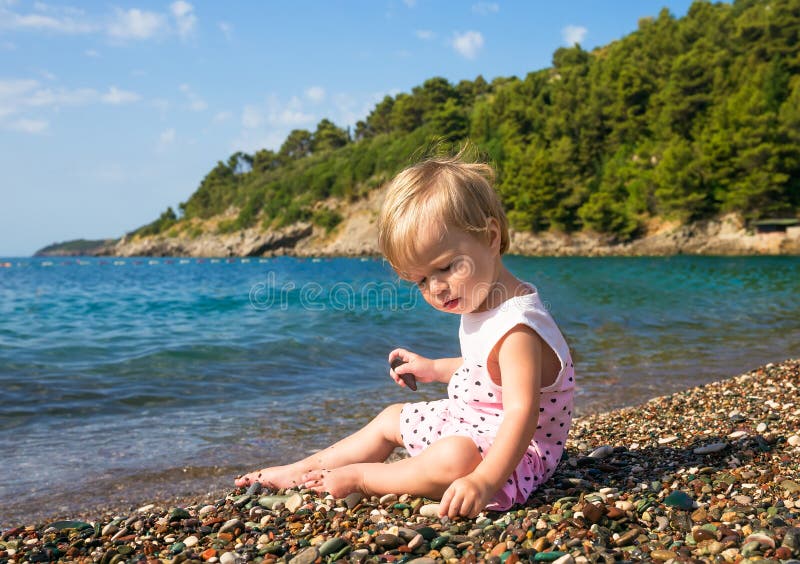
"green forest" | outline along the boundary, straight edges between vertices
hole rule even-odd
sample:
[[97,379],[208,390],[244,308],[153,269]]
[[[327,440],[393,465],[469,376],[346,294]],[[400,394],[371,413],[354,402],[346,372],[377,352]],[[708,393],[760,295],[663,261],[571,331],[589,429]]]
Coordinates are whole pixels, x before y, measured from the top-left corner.
[[386,97],[351,131],[324,119],[312,130],[292,130],[278,151],[264,149],[251,154],[239,152],[216,164],[188,200],[133,233],[143,235],[165,232],[192,218],[206,219],[233,209],[238,214],[218,223],[220,233],[260,225],[268,229],[307,220],[331,230],[342,219],[338,212],[318,203],[332,197],[345,202],[362,198],[420,155],[420,149],[437,140],[439,146],[457,148],[469,140],[497,169],[497,186],[515,230],[596,231],[623,241],[637,237],[653,217],[686,223],[735,211],[748,220],[797,216],[800,205],[800,0],[736,0],[731,3],[694,2],[685,17],[676,18],[666,10],[638,22],[638,29],[620,40],[589,52],[576,45],[554,51],[551,67],[519,77],[478,78],[453,83],[435,76],[409,92]]

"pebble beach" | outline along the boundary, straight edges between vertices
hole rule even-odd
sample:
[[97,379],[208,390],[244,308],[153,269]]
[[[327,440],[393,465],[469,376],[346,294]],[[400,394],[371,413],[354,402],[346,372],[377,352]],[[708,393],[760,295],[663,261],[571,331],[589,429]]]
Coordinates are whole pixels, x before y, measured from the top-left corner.
[[341,500],[293,490],[233,489],[215,498],[150,503],[140,507],[119,508],[96,515],[60,515],[40,523],[22,524],[0,531],[0,562],[70,561],[109,564],[120,562],[291,562],[299,564],[318,562],[486,562],[512,564],[521,561],[572,563],[601,562],[800,562],[800,359],[760,367],[742,375],[651,400],[639,405],[575,420],[565,454],[555,475],[523,505],[506,512],[484,512],[474,519],[438,520],[435,501],[398,494],[368,498],[355,493]]

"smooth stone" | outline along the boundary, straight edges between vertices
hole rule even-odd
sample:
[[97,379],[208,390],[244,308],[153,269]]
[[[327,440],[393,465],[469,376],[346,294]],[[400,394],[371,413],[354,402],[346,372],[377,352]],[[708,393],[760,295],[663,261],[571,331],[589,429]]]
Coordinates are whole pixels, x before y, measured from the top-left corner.
[[664,501],[665,505],[679,509],[686,510],[692,509],[695,501],[686,493],[680,490],[676,490],[667,496]]
[[792,435],[787,439],[787,443],[791,446],[800,446],[800,435]]
[[666,561],[672,559],[678,558],[678,553],[668,550],[655,550],[650,553],[650,557],[655,560]]
[[672,435],[671,436],[660,438],[657,441],[659,445],[662,445],[669,444],[678,440],[678,436]]
[[386,505],[389,504],[394,503],[398,500],[398,496],[393,493],[389,493],[391,494],[386,494],[379,499],[379,503],[382,505]]
[[311,546],[304,549],[291,559],[290,562],[297,564],[311,564],[317,560],[320,556],[320,553],[317,547]]
[[767,424],[763,422],[762,422],[757,425],[756,430],[758,433],[762,433],[766,431],[767,429]]
[[177,542],[172,545],[170,549],[170,552],[175,555],[179,554],[185,550],[186,549],[186,545],[182,542]]
[[354,492],[349,494],[344,498],[344,502],[348,509],[352,509],[356,507],[363,499],[363,495],[359,492]]
[[[416,536],[418,535],[418,531],[405,527],[398,527],[396,534],[401,537],[404,541],[408,542]],[[386,531],[389,532],[394,532],[392,531]]]
[[437,537],[437,532],[433,528],[429,527],[422,527],[416,530],[425,540],[430,541]]
[[614,451],[613,447],[609,445],[604,445],[597,448],[591,452],[588,456],[589,458],[602,459],[606,458],[611,455]]
[[741,438],[748,435],[747,431],[740,430],[739,431],[735,431],[729,434],[727,438],[736,439]]
[[451,559],[456,557],[456,552],[454,548],[447,546],[445,546],[441,548],[440,553],[441,557],[447,560]]
[[244,507],[252,498],[253,497],[249,494],[244,494],[234,499],[234,503],[233,503],[235,507],[240,508]]
[[189,512],[182,508],[173,508],[169,513],[169,521],[181,520],[190,518]]
[[753,533],[744,540],[744,545],[752,542],[756,542],[760,545],[770,548],[775,548],[775,541],[770,537],[762,533]]
[[226,552],[219,556],[219,560],[220,564],[236,564],[237,560],[235,553],[231,552]]
[[420,515],[431,518],[437,518],[440,505],[437,503],[430,504],[424,505],[419,510]]
[[431,549],[438,550],[445,545],[446,545],[449,540],[449,536],[439,536],[431,541]]
[[326,541],[319,546],[319,552],[322,557],[325,557],[338,551],[345,547],[348,544],[345,540],[339,537],[335,537]]
[[258,504],[263,507],[267,509],[273,509],[277,503],[284,503],[288,500],[290,496],[284,495],[269,495],[267,496],[263,496],[258,499]]
[[387,549],[393,549],[405,544],[402,538],[395,534],[383,533],[385,534],[380,534],[375,537],[375,542],[377,545]]
[[437,564],[437,563],[436,559],[428,557],[422,557],[420,558],[416,558],[413,560],[414,564]]
[[633,503],[631,501],[627,500],[623,500],[615,502],[615,507],[623,511],[632,511],[635,507]]
[[693,539],[698,543],[703,541],[710,540],[716,540],[716,535],[711,531],[704,529],[700,528],[693,532]]
[[246,491],[246,495],[253,496],[258,495],[262,491],[263,487],[261,483],[256,481],[249,486]]
[[615,542],[615,546],[620,547],[626,546],[630,544],[638,537],[641,532],[638,528],[632,528],[627,531],[618,538],[617,538]]
[[88,528],[92,528],[91,524],[82,521],[72,520],[66,520],[62,521],[57,521],[50,524],[47,528],[53,528],[57,530],[74,529],[78,530],[82,530]]
[[244,529],[244,525],[240,520],[236,519],[231,519],[226,522],[220,527],[219,532],[220,533],[232,532],[238,528]]
[[217,508],[213,505],[208,504],[202,507],[198,512],[198,516],[202,517],[215,510]]
[[723,450],[728,447],[728,442],[717,442],[715,443],[711,443],[694,449],[692,453],[702,455],[709,454],[719,452]]
[[116,524],[110,523],[106,525],[105,525],[102,530],[101,532],[101,536],[105,536],[112,535],[117,532],[119,528]]
[[141,513],[145,513],[151,511],[155,506],[155,504],[147,504],[143,506],[142,506],[137,509],[137,512]]
[[420,534],[418,534],[408,542],[408,546],[411,551],[415,550],[422,545],[425,541],[424,537]]
[[284,502],[286,509],[293,513],[297,511],[303,504],[304,501],[302,496],[298,493],[294,493],[287,498]]
[[582,510],[581,510],[585,517],[590,523],[594,524],[598,522],[602,518],[604,513],[604,509],[602,506],[591,503],[587,503],[583,505]]
[[184,543],[186,547],[190,548],[195,546],[199,543],[199,539],[197,536],[191,535],[183,540],[182,542]]
[[571,554],[566,554],[553,561],[554,564],[575,564],[575,560],[572,556]]
[[744,506],[748,506],[752,504],[753,500],[750,496],[742,495],[735,495],[734,497],[733,495],[733,500],[740,505]]
[[566,555],[567,553],[559,551],[552,551],[548,552],[539,552],[534,555],[534,562],[552,562],[556,561]]

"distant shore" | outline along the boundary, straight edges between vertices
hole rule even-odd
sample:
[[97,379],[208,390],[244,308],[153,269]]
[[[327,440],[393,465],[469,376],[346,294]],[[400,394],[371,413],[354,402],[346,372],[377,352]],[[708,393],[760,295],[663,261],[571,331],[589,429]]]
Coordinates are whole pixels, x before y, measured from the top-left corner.
[[[373,256],[379,254],[374,214],[365,209],[358,209],[330,234],[306,222],[271,231],[252,229],[220,235],[209,228],[198,235],[189,235],[179,232],[172,234],[93,241],[77,240],[48,246],[36,252],[36,256],[181,256],[186,257],[319,256]],[[733,214],[722,218],[685,225],[665,223],[651,228],[649,233],[633,241],[617,242],[603,235],[581,232],[572,234],[512,232],[510,253],[528,256],[668,256],[680,254],[715,255],[800,255],[800,226],[769,232],[759,232],[746,228],[743,220]]]
[[789,360],[755,369],[743,375],[651,400],[643,404],[575,420],[567,446],[567,453],[555,476],[523,506],[505,513],[492,513],[445,523],[431,516],[432,501],[404,496],[365,498],[356,494],[340,501],[295,491],[261,492],[240,490],[114,509],[90,516],[77,509],[38,523],[21,523],[0,533],[0,561],[39,561],[56,559],[118,561],[137,557],[230,563],[247,560],[312,562],[318,558],[362,562],[376,557],[384,561],[415,558],[422,564],[438,561],[488,559],[513,563],[526,559],[567,563],[616,560],[663,561],[692,558],[698,561],[754,562],[759,559],[786,560],[800,557],[800,360]]

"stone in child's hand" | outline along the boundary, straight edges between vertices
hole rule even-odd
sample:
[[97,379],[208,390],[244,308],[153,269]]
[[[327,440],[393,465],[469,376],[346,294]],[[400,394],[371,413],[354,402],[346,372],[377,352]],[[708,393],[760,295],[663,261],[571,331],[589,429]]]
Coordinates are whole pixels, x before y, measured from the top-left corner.
[[[411,373],[407,373],[403,374],[397,374],[403,381],[406,385],[409,388],[413,391],[417,390],[416,380],[414,375]],[[402,358],[398,356],[393,359],[391,363],[391,368],[395,369],[401,365],[407,363]]]

